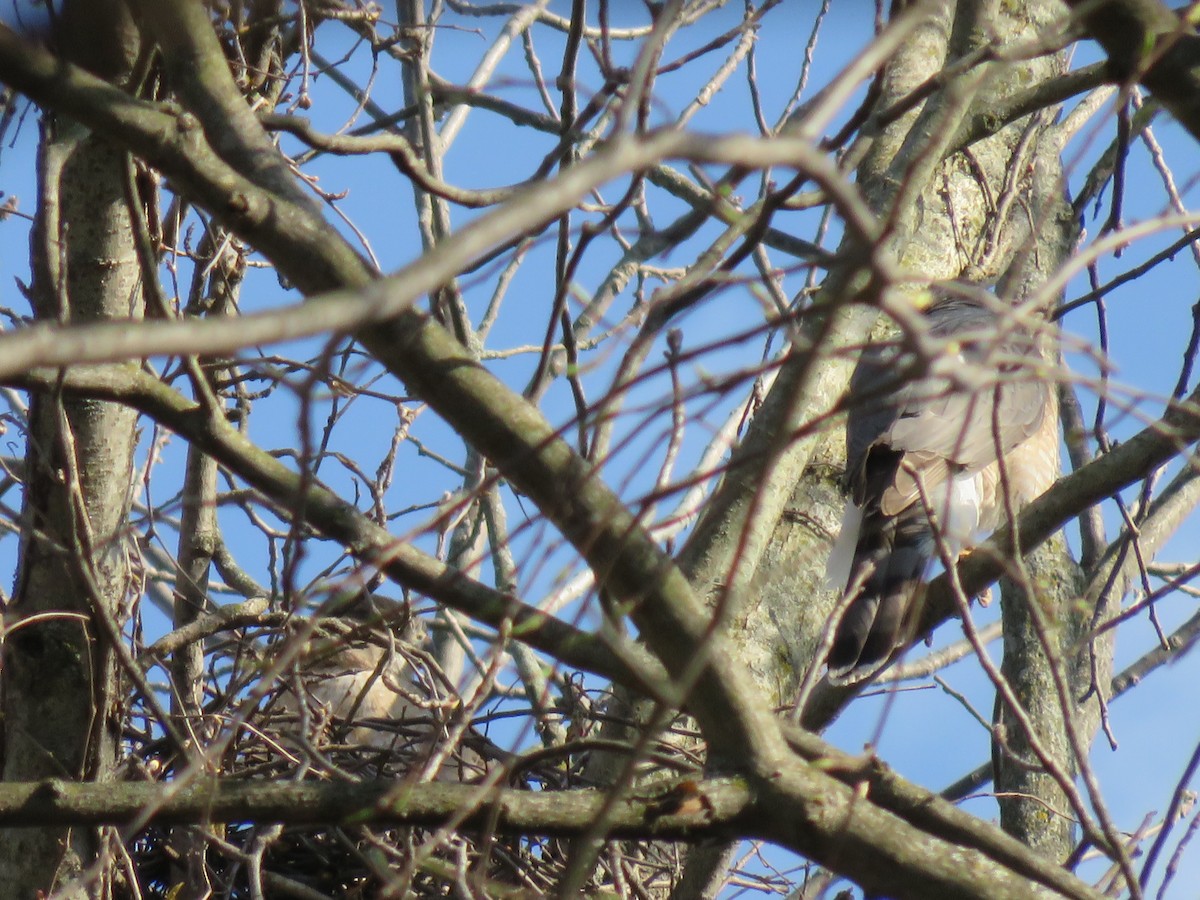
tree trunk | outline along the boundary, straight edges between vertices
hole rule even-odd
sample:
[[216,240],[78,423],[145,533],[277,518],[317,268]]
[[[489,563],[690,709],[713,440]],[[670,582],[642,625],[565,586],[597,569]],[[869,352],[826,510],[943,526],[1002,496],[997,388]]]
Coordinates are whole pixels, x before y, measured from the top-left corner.
[[[999,280],[1010,297],[1022,297],[1059,264],[1075,239],[1075,226],[1062,199],[1060,148],[1050,115],[1026,116],[960,153],[943,134],[959,132],[976,115],[1066,69],[1061,55],[979,66],[973,89],[943,91],[883,129],[871,144],[856,172],[865,198],[879,216],[899,221],[889,247],[905,269],[932,279]],[[739,586],[731,630],[746,663],[776,705],[792,705],[805,682],[816,683],[821,664],[820,643],[838,597],[823,584],[824,564],[839,525],[844,500],[837,486],[844,466],[844,437],[838,427],[811,441],[802,475],[788,489],[792,494],[759,558],[735,560],[744,528],[762,529],[762,522],[735,521],[733,513],[720,523],[702,523],[681,558],[700,584]],[[987,0],[962,0],[918,29],[886,66],[874,112],[888,108],[947,66],[992,40],[1004,43],[1035,39],[1062,13],[1054,0],[1001,5]],[[1027,795],[1001,798],[1005,826],[1021,840],[1060,859],[1069,830],[1028,821],[1029,808],[1066,805],[1052,778],[1001,762],[1006,786]],[[1061,714],[1053,695],[1039,703],[1041,678],[1009,661],[1005,669],[1039,733],[1061,733]],[[1039,601],[1061,608],[1071,599],[1076,569],[1060,539],[1037,554],[1038,571],[1050,570],[1034,584],[1055,589]],[[809,394],[809,408],[826,409],[838,395],[825,396],[831,384],[845,384],[850,365],[824,360],[823,387]],[[805,725],[820,731],[850,697],[844,692],[804,711]],[[746,439],[747,446],[794,430],[763,414]],[[1005,627],[1027,657],[1040,655],[1039,645],[1026,627],[1011,621]],[[1027,621],[1025,597],[1006,592],[1005,616],[1018,622]],[[703,848],[692,856],[695,869],[717,871],[714,854]],[[767,494],[774,489],[754,472],[745,491]],[[1098,718],[1083,721],[1080,731],[1090,743]],[[705,882],[690,867],[686,877],[690,891]],[[995,198],[1017,197],[1004,218]],[[1069,754],[1062,757],[1070,774],[1075,772]]]
[[[110,636],[125,616],[122,604],[131,591],[131,569],[125,531],[131,496],[136,412],[115,404],[65,398],[51,393],[35,396],[31,405],[23,516],[26,521],[10,618],[3,663],[3,776],[6,781],[34,781],[51,777],[100,781],[112,778],[123,716],[116,661]],[[38,319],[79,321],[140,316],[142,307],[130,209],[125,198],[127,155],[69,120],[47,113],[43,120],[40,152],[37,220],[32,234],[34,267],[32,299]],[[103,873],[84,886],[67,884],[98,857],[99,835],[90,829],[23,829],[0,832],[0,864],[6,896],[26,898],[56,887],[67,897],[105,894]],[[137,43],[123,6],[111,3],[68,3],[60,23],[60,44],[68,55],[106,77],[129,69]]]

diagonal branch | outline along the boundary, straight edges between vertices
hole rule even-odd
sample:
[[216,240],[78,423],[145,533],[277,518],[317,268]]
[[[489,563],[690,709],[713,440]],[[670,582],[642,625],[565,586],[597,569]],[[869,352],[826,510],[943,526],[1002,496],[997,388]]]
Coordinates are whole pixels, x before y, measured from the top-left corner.
[[60,384],[66,393],[112,400],[135,408],[186,439],[285,509],[303,509],[306,521],[329,538],[339,542],[364,563],[378,567],[399,584],[407,586],[491,626],[510,628],[512,636],[569,664],[658,695],[666,688],[665,674],[659,664],[630,640],[609,648],[602,639],[579,630],[451,568],[394,536],[321,484],[307,481],[272,455],[251,442],[224,419],[211,419],[204,407],[189,400],[135,366],[76,367],[63,374],[59,370],[35,369],[8,382],[26,389],[46,390]]
[[1196,139],[1200,141],[1200,37],[1196,33],[1197,17],[1194,4],[1189,7],[1191,11],[1182,18],[1159,0],[1066,0],[1079,17],[1090,35],[1101,44],[1115,68],[1126,78],[1143,84]]
[[[387,322],[358,330],[357,337],[384,365],[426,401],[543,510],[603,578],[607,590],[630,609],[651,646],[675,676],[700,686],[696,715],[715,749],[732,759],[779,752],[779,738],[766,704],[746,704],[750,683],[707,622],[688,585],[670,560],[584,461],[562,442],[540,413],[474,361],[447,331],[427,316],[407,306]],[[0,76],[40,101],[61,107],[140,152],[188,193],[274,262],[282,273],[307,292],[366,285],[373,277],[366,265],[309,207],[231,170],[225,161],[242,152],[226,147],[219,154],[206,144],[198,124],[211,133],[218,125],[196,121],[228,101],[207,99],[208,93],[237,93],[227,70],[205,71],[204,82],[191,88],[206,97],[188,113],[170,118],[0,30]],[[643,140],[620,140],[539,189],[540,212],[546,219],[577,202],[601,167],[615,174],[641,168],[673,152],[692,151],[708,159],[713,149],[754,166],[799,161],[839,203],[852,230],[871,219],[830,161],[801,139],[767,142],[735,137],[721,142],[670,131]],[[168,14],[189,5],[173,3],[156,7],[155,26],[189,32],[186,46],[221,54],[211,27]],[[491,246],[495,234],[484,227],[461,231],[455,251],[469,258]],[[486,220],[493,223],[522,204],[534,209],[529,197],[520,195]],[[182,46],[176,34],[165,49]]]

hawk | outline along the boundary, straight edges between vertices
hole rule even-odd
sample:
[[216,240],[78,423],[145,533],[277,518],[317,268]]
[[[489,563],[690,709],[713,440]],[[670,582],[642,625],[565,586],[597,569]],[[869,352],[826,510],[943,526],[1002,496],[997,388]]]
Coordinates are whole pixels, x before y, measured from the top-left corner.
[[871,346],[863,353],[851,381],[847,427],[846,514],[827,569],[829,583],[843,591],[842,613],[828,659],[831,680],[851,683],[874,675],[911,634],[913,597],[938,553],[935,529],[954,555],[1005,520],[1008,506],[1016,509],[1046,490],[1058,474],[1057,398],[1036,330],[1025,327],[1011,310],[989,294],[938,294],[926,312],[917,352],[905,342]]

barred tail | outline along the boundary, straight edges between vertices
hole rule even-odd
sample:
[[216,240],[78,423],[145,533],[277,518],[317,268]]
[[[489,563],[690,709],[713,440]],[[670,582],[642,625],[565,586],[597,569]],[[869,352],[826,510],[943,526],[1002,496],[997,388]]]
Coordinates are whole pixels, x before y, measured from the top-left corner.
[[852,684],[872,675],[900,643],[907,623],[912,599],[926,572],[934,547],[928,519],[918,505],[894,517],[885,517],[876,510],[865,510],[843,599],[851,597],[838,624],[828,661],[831,681]]

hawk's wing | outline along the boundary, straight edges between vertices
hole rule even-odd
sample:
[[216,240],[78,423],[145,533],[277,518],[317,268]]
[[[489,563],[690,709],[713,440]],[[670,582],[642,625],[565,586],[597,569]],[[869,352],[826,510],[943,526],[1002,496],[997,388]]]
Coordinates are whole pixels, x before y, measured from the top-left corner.
[[887,659],[899,639],[908,604],[936,549],[927,505],[951,546],[961,548],[981,526],[994,527],[997,516],[996,459],[1007,458],[1042,431],[1053,406],[1053,386],[1044,379],[1037,342],[1028,332],[1014,332],[1010,323],[977,299],[956,297],[936,304],[928,313],[928,334],[943,353],[942,360],[917,378],[904,378],[922,365],[920,359],[893,346],[869,349],[862,357],[851,382],[852,404],[847,426],[847,484],[854,509],[847,509],[849,531],[860,517],[857,534],[842,534],[830,563],[831,573],[841,568],[848,607],[840,623],[830,657],[831,672],[844,674]]

